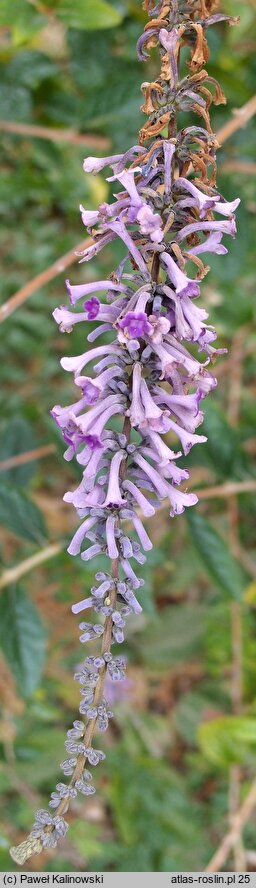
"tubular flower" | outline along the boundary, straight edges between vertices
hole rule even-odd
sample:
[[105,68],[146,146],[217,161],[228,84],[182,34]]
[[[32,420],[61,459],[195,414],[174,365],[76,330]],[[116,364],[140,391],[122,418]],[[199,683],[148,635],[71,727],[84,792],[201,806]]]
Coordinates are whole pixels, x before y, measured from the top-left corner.
[[[89,766],[96,767],[105,754],[92,746],[94,733],[106,731],[112,713],[104,693],[105,677],[116,682],[125,679],[125,660],[111,653],[111,645],[123,643],[125,620],[131,613],[140,614],[143,604],[139,571],[152,544],[143,522],[155,513],[163,501],[169,500],[171,518],[198,502],[195,494],[180,488],[190,474],[177,463],[181,455],[207,439],[197,431],[203,419],[201,402],[217,383],[209,368],[218,351],[212,344],[216,336],[205,309],[197,305],[201,281],[208,270],[198,257],[205,253],[226,254],[223,236],[234,236],[236,230],[234,214],[240,200],[227,202],[215,187],[215,152],[217,145],[210,123],[209,104],[225,100],[220,88],[203,67],[208,57],[206,29],[217,21],[226,19],[231,25],[235,20],[214,13],[217,0],[181,0],[160,0],[154,8],[151,0],[143,0],[151,20],[138,42],[138,57],[145,60],[152,46],[159,46],[161,73],[153,83],[143,83],[144,109],[148,119],[139,136],[139,144],[120,154],[98,159],[89,156],[84,163],[85,173],[97,173],[106,167],[112,171],[107,181],[117,182],[119,190],[110,204],[102,204],[96,212],[81,208],[82,220],[94,240],[80,258],[86,262],[106,245],[118,239],[122,242],[124,258],[108,280],[76,285],[66,282],[70,305],[54,309],[54,317],[63,333],[79,322],[89,326],[88,344],[107,331],[109,343],[87,348],[81,355],[61,359],[62,369],[74,373],[74,381],[82,393],[70,407],[54,406],[52,413],[67,446],[64,458],[77,460],[83,474],[77,489],[66,493],[64,499],[73,504],[81,521],[67,551],[86,560],[105,555],[110,559],[109,571],[97,571],[89,597],[73,604],[74,615],[90,609],[99,620],[80,624],[82,644],[101,637],[101,654],[85,658],[74,675],[81,688],[80,720],[75,721],[66,739],[67,757],[61,766],[67,781],[58,783],[49,805],[55,812],[39,811],[28,840],[11,852],[14,860],[22,864],[32,853],[55,845],[68,829],[64,816],[78,792],[89,795],[95,791]],[[177,132],[178,111],[189,111],[201,119]],[[188,74],[180,79],[179,64],[183,45],[189,48]],[[193,262],[196,267],[196,278],[192,275]]]

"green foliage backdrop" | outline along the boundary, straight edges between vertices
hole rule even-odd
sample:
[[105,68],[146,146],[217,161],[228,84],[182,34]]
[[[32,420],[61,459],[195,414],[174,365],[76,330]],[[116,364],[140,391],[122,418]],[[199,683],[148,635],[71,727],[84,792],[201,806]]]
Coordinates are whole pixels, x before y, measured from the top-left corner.
[[[116,704],[116,721],[106,741],[107,759],[99,772],[97,797],[74,806],[68,839],[55,856],[45,854],[29,863],[32,869],[147,871],[202,870],[228,827],[228,788],[236,779],[241,801],[256,773],[256,558],[255,314],[253,258],[256,200],[253,185],[253,124],[251,120],[227,141],[219,153],[219,187],[228,199],[239,195],[238,238],[223,261],[215,258],[203,292],[221,343],[230,353],[218,361],[219,387],[208,400],[204,425],[209,442],[187,457],[194,489],[201,492],[201,504],[193,513],[170,522],[164,510],[151,530],[157,547],[145,574],[144,617],[130,622],[126,651],[129,664],[130,688],[125,699]],[[35,807],[43,807],[58,776],[65,730],[76,715],[78,699],[71,675],[80,656],[76,622],[69,609],[75,595],[81,598],[91,583],[91,568],[64,553],[75,520],[72,511],[62,503],[63,492],[75,482],[76,468],[62,463],[62,446],[48,413],[53,403],[68,403],[73,386],[59,367],[58,358],[69,349],[69,340],[58,333],[50,315],[55,305],[65,301],[64,272],[22,304],[1,326],[0,501],[2,577],[0,581],[1,654],[0,787],[4,804],[0,832],[0,869],[14,869],[7,847],[21,840],[31,824]],[[0,0],[1,127],[0,248],[3,267],[1,302],[83,239],[78,203],[94,207],[108,195],[102,176],[91,179],[81,171],[84,154],[108,153],[108,144],[119,152],[135,142],[141,121],[139,84],[149,78],[149,68],[136,62],[135,42],[145,23],[140,0],[11,0]],[[219,128],[252,97],[255,62],[253,3],[223,0],[223,11],[242,16],[236,29],[220,25],[211,31],[211,58],[207,69],[221,81],[229,104],[214,111],[214,129]],[[88,136],[88,145],[7,132],[7,123],[73,130]],[[73,282],[108,274],[118,258],[112,245],[88,267],[75,265],[70,274]],[[245,847],[254,850],[256,814],[245,829]],[[15,456],[40,448],[38,456],[15,462]],[[79,330],[72,335],[73,352],[82,348]],[[226,867],[234,868],[233,856]],[[149,62],[151,75],[156,61]]]

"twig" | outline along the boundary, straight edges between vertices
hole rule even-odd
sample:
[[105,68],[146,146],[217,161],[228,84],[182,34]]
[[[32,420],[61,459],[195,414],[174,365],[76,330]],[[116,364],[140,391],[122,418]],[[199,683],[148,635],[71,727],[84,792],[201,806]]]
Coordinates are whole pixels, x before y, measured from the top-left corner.
[[0,323],[8,317],[33,294],[47,283],[58,276],[60,274],[74,262],[77,257],[77,253],[83,250],[91,244],[92,242],[91,238],[87,238],[79,243],[56,261],[49,267],[39,274],[26,284],[15,294],[0,307]]
[[[0,307],[0,323],[8,317],[35,292],[45,284],[59,275],[66,268],[73,264],[76,258],[76,254],[88,246],[91,241],[88,240],[78,244],[71,250],[43,272],[38,275],[30,281]],[[222,144],[238,129],[244,126],[248,121],[256,112],[256,97],[254,97],[236,112],[236,116],[232,120],[227,122],[216,134],[218,142]]]
[[0,589],[4,588],[20,579],[20,577],[34,569],[36,567],[54,557],[62,552],[63,548],[62,544],[56,543],[47,546],[28,558],[11,568],[5,570],[0,577]]
[[[232,354],[225,360],[218,364],[214,368],[214,375],[219,378],[223,375],[226,375],[227,372],[232,371],[235,366],[239,363],[239,356],[232,352]],[[253,340],[244,344],[243,360],[251,355],[255,355],[255,340]]]
[[230,497],[236,494],[240,494],[248,492],[252,492],[256,491],[256,480],[251,479],[251,480],[239,482],[227,482],[226,484],[203,488],[196,491],[197,494],[200,500],[206,499],[219,498],[223,498]]
[[56,448],[54,444],[48,444],[35,449],[18,454],[1,461],[0,462],[0,472],[5,471],[14,467],[26,464],[27,463],[49,455],[50,454],[55,452]]
[[219,169],[221,173],[226,172],[237,172],[249,175],[250,176],[256,174],[256,163],[250,161],[236,160],[228,160],[230,161],[225,161],[221,164]]
[[256,94],[244,105],[241,108],[233,110],[233,117],[222,126],[217,133],[217,139],[219,144],[221,145],[237,131],[238,129],[243,128],[256,113]]
[[225,836],[221,842],[217,850],[206,867],[205,872],[213,872],[220,871],[227,859],[230,852],[242,830],[249,819],[252,812],[256,804],[256,778],[251,785],[249,792],[240,808],[235,815],[232,827]]
[[95,147],[99,149],[108,149],[110,145],[110,142],[107,138],[91,134],[81,134],[72,129],[47,127],[38,125],[34,125],[10,121],[0,120],[0,130],[20,136],[28,136],[34,138],[40,138],[56,142],[64,142],[74,144],[80,144],[89,147]]

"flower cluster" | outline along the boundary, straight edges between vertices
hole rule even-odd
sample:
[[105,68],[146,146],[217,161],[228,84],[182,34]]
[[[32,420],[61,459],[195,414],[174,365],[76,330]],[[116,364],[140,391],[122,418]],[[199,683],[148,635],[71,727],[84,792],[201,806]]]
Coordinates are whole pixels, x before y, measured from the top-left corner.
[[[66,284],[71,307],[61,306],[52,313],[62,332],[70,332],[76,323],[94,324],[87,337],[90,347],[77,356],[61,359],[63,370],[73,373],[79,399],[67,407],[55,406],[52,412],[66,443],[65,460],[75,459],[81,467],[82,478],[77,488],[66,493],[63,500],[73,504],[81,521],[67,551],[87,561],[103,554],[110,559],[109,572],[98,572],[89,597],[73,605],[74,614],[92,609],[99,621],[80,623],[82,643],[102,637],[101,655],[87,657],[75,675],[81,686],[80,712],[85,721],[75,721],[65,744],[70,757],[61,764],[65,775],[71,777],[69,785],[59,782],[49,804],[57,814],[39,811],[31,836],[42,840],[42,847],[54,846],[67,829],[63,816],[79,790],[87,796],[95,791],[86,764],[97,765],[105,755],[91,746],[94,731],[105,731],[112,714],[104,694],[104,678],[117,681],[125,678],[125,661],[111,654],[111,645],[123,643],[126,616],[142,612],[140,590],[143,584],[138,571],[152,545],[143,521],[156,513],[164,499],[169,501],[171,518],[197,503],[197,496],[183,487],[190,474],[178,462],[195,445],[207,441],[198,431],[203,419],[201,403],[217,382],[210,368],[215,356],[223,351],[214,346],[216,335],[205,309],[198,303],[201,282],[208,270],[201,258],[203,254],[225,254],[224,235],[234,237],[236,230],[234,215],[239,200],[228,203],[215,187],[215,152],[217,144],[210,125],[209,104],[225,100],[220,88],[203,66],[209,55],[205,34],[207,27],[227,17],[210,13],[214,0],[160,0],[154,8],[151,0],[144,3],[151,19],[138,43],[138,57],[144,60],[150,47],[158,44],[162,68],[158,80],[142,85],[148,119],[140,134],[139,143],[122,154],[97,159],[89,156],[84,163],[84,172],[96,174],[106,166],[112,171],[107,179],[116,189],[112,203],[102,203],[96,212],[81,207],[82,221],[93,240],[80,256],[83,263],[93,257],[105,246],[119,238],[124,248],[123,260],[107,280],[78,285]],[[186,111],[201,117],[201,121],[177,131],[177,112]],[[189,73],[180,80],[179,61],[183,45],[190,47]],[[103,335],[103,344],[94,344]]]

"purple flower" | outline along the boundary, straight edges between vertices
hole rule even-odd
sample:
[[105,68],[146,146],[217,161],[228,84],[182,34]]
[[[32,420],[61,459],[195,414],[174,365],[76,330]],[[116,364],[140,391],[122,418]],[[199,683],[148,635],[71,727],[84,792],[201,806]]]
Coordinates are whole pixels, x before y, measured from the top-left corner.
[[121,292],[126,290],[125,285],[115,283],[110,280],[94,282],[86,284],[78,285],[70,285],[69,280],[66,280],[66,285],[69,295],[71,304],[73,305],[79,299],[93,292],[98,291],[104,290],[111,291],[116,291]]
[[152,241],[158,243],[162,241],[163,237],[163,225],[161,217],[158,213],[154,213],[151,209],[147,204],[143,204],[139,210],[137,214],[137,219],[139,223],[142,234],[149,234]]
[[137,42],[137,52],[138,58],[140,61],[144,61],[148,59],[148,54],[146,51],[145,46],[150,38],[154,37],[157,33],[156,29],[152,27],[153,28],[149,29],[141,35]]
[[82,523],[76,532],[69,546],[67,551],[68,551],[70,555],[76,555],[80,552],[81,546],[86,535],[87,530],[89,530],[93,527],[95,523],[95,518],[89,517]]
[[179,296],[186,295],[190,297],[194,297],[199,295],[200,290],[198,284],[193,280],[188,278],[168,253],[164,252],[161,255],[161,262],[163,261],[165,266],[167,267],[169,277],[175,288],[176,292]]
[[168,196],[171,192],[172,176],[172,163],[176,148],[175,144],[166,140],[163,141],[164,157],[164,179],[165,191]]
[[123,240],[134,260],[137,266],[144,275],[147,281],[149,277],[147,266],[140,252],[137,248],[131,236],[122,221],[115,221],[109,224],[109,228],[118,236]]
[[179,33],[176,28],[173,28],[171,32],[169,32],[163,28],[159,32],[159,39],[162,45],[167,51],[169,56],[172,76],[173,85],[176,85],[178,77],[177,54],[176,47],[178,51],[179,39]]
[[123,488],[129,492],[132,496],[136,504],[138,504],[146,518],[155,515],[155,509],[153,505],[149,502],[141,491],[133,482],[129,480],[125,480],[123,483]]
[[84,171],[88,173],[97,173],[101,171],[104,167],[108,165],[114,168],[118,168],[120,164],[124,164],[122,168],[124,168],[126,162],[133,159],[134,155],[139,154],[143,154],[144,150],[141,146],[133,146],[130,150],[123,154],[113,155],[102,158],[88,157],[84,160],[83,167]]
[[218,212],[220,196],[218,194],[210,196],[203,193],[188,179],[181,177],[177,180],[176,185],[177,187],[189,192],[195,200],[195,204],[199,207],[200,213],[200,218],[203,218],[208,210],[214,207]]
[[99,219],[99,212],[97,211],[91,211],[85,210],[85,208],[81,205],[80,204],[80,209],[82,221],[85,226],[89,228],[96,224],[98,224],[97,223]]
[[148,320],[148,318],[145,312],[141,312],[137,313],[133,312],[128,312],[125,317],[118,321],[118,325],[120,328],[127,331],[127,335],[131,338],[140,338],[151,332],[151,326]]
[[122,496],[120,489],[119,472],[121,463],[127,454],[121,450],[112,457],[110,469],[109,473],[109,477],[108,486],[106,498],[103,504],[103,508],[108,507],[118,509],[127,502]]
[[87,312],[88,320],[94,320],[97,316],[99,312],[100,304],[99,300],[95,297],[92,297],[92,298],[84,303],[84,307],[86,312]]
[[194,223],[187,225],[181,229],[177,236],[177,241],[179,242],[183,240],[193,233],[205,231],[209,232],[213,231],[216,232],[220,232],[223,234],[228,234],[234,237],[236,233],[236,224],[234,218],[232,218],[226,222],[219,221],[207,222],[202,222]]
[[186,250],[187,255],[191,254],[195,255],[199,255],[201,253],[206,252],[218,254],[225,254],[229,251],[227,249],[221,242],[223,234],[221,231],[213,231],[205,240],[205,241],[194,246]]
[[141,172],[140,167],[136,167],[129,171],[125,170],[113,176],[108,177],[107,181],[111,182],[117,179],[123,186],[128,193],[130,198],[129,213],[129,221],[135,221],[137,216],[138,209],[142,206],[142,199],[137,189],[134,179],[136,172]]
[[[110,345],[101,346],[84,353],[76,357],[72,357],[62,358],[60,363],[63,368],[69,372],[74,372],[76,375],[80,373],[84,366],[88,363],[103,355],[108,355],[112,354],[115,355],[116,349],[116,345],[111,343]],[[114,363],[114,356],[113,361]]]
[[225,216],[230,216],[234,214],[236,210],[240,203],[240,199],[238,198],[231,202],[224,201],[226,202],[219,201],[216,205],[215,210],[221,214]]

